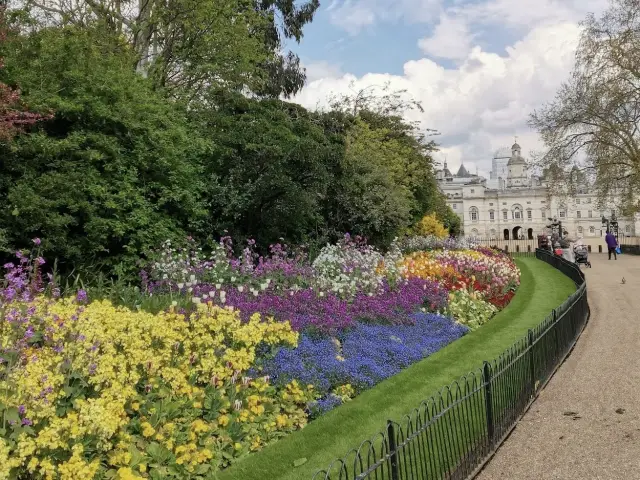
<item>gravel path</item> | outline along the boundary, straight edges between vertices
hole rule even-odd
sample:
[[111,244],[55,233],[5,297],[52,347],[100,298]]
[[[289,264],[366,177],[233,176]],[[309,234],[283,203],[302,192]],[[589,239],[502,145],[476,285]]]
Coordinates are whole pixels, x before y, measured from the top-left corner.
[[[591,313],[590,321],[572,354],[558,371],[511,435],[477,479],[482,480],[509,480],[513,479],[558,480],[640,480],[640,257],[621,255],[617,261],[608,261],[605,254],[591,254],[593,269],[585,269]],[[620,284],[624,276],[627,283]]]

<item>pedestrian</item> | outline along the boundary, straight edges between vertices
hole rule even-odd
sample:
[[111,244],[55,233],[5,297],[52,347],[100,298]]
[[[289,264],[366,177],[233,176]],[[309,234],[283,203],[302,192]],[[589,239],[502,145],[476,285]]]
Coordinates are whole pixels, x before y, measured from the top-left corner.
[[611,256],[612,252],[615,260],[617,260],[616,248],[618,247],[618,243],[614,235],[608,230],[607,230],[606,234],[605,239],[608,249],[608,259],[611,260]]

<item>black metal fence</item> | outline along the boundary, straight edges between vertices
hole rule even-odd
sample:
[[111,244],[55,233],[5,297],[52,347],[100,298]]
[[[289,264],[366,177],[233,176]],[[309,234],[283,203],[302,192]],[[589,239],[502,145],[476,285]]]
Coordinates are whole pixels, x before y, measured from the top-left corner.
[[558,269],[576,283],[577,289],[564,303],[553,311],[545,320],[497,358],[463,377],[421,404],[401,421],[388,421],[386,429],[325,469],[316,473],[313,480],[398,480],[465,479],[476,474],[514,427],[555,371],[570,352],[589,319],[585,278],[578,266],[546,251],[535,250],[536,257]]
[[467,237],[467,240],[472,243],[488,247],[499,249],[510,255],[515,257],[520,256],[528,256],[533,257],[538,246],[537,243],[538,243],[537,239],[511,239],[507,240],[494,238]]

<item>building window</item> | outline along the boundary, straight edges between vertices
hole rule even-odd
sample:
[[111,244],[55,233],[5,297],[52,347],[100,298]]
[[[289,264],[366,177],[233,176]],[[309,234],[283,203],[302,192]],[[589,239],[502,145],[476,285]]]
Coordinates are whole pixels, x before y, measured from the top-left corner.
[[580,203],[580,198],[576,198],[575,201],[575,202],[578,206]]
[[496,238],[496,231],[495,229],[491,229],[490,232],[490,236],[492,239]]
[[457,204],[454,203],[452,206],[452,207],[455,211],[457,208]]
[[590,197],[586,199],[586,203],[589,204],[591,204],[591,199]]
[[489,203],[489,206],[493,206],[494,204],[493,203]]
[[567,213],[563,210],[560,210],[559,213],[559,217],[561,218],[565,218],[566,214]]
[[532,220],[532,211],[533,210],[529,209],[527,211],[527,218],[528,220]]
[[591,218],[592,218],[592,212],[590,209],[588,212],[588,217]]
[[478,214],[478,209],[475,207],[471,207],[470,212],[470,217],[473,222],[477,222],[478,220],[479,215]]
[[521,218],[521,212],[519,208],[517,206],[514,210],[513,215],[514,213],[514,219],[516,220],[520,220]]
[[489,214],[490,221],[494,221],[495,219],[495,214],[494,210],[491,210],[490,209]]
[[508,204],[505,202],[502,203],[503,207],[504,206]]
[[582,235],[583,231],[583,227],[581,226],[579,226],[577,230],[578,232],[578,234]]
[[590,226],[590,229],[589,230],[591,235],[595,234],[595,228],[594,226]]
[[545,220],[546,220],[546,209],[542,208],[544,209],[541,209],[542,219]]
[[508,212],[507,210],[503,210],[503,220],[508,220]]
[[544,204],[546,203],[546,200],[542,200],[541,203]]
[[581,211],[577,211],[576,213],[576,217],[579,218],[581,218]]
[[628,234],[631,233],[631,226],[629,225],[628,224],[625,228],[625,232]]
[[470,189],[470,193],[473,194],[475,193],[475,189]]

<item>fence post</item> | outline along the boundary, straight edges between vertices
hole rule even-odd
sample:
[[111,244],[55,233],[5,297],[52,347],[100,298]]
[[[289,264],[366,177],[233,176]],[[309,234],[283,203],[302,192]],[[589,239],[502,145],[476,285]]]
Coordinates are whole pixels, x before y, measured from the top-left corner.
[[388,419],[387,426],[387,434],[389,441],[390,466],[391,474],[391,480],[399,480],[399,467],[398,456],[394,426],[392,421]]
[[494,445],[495,431],[492,397],[492,376],[490,363],[485,360],[483,367],[483,378],[485,385],[485,404],[486,410],[487,432],[490,449]]
[[529,359],[529,363],[531,379],[531,384],[532,396],[534,396],[536,391],[535,363],[533,347],[534,345],[534,336],[533,332],[530,328],[528,331],[528,341]]
[[554,309],[552,313],[553,319],[553,325],[555,341],[555,347],[556,359],[559,357],[560,353],[560,341],[559,336],[558,317],[558,313],[557,309],[558,308]]

